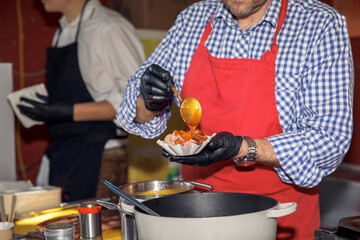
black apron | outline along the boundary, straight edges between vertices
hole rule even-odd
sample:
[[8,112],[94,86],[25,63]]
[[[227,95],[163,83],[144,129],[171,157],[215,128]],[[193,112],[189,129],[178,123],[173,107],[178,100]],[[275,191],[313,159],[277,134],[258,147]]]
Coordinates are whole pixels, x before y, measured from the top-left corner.
[[[95,197],[102,155],[106,141],[112,138],[116,138],[116,125],[111,121],[90,121],[86,122],[70,122],[48,125],[51,141],[51,146],[45,151],[50,161],[50,166],[49,185],[58,186],[62,188],[62,202],[73,201]],[[54,47],[47,49],[46,73],[49,98],[49,102],[66,102],[72,104],[94,101],[87,89],[80,72],[78,61],[78,50],[77,41],[83,14],[87,1],[84,6],[80,16],[75,42],[64,47],[57,47],[58,39]],[[58,40],[61,33],[60,29]]]

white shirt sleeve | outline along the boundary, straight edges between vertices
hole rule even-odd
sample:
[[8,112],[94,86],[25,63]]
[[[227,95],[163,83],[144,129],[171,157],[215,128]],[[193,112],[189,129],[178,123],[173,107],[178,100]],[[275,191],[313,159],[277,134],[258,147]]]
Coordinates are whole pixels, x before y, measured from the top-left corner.
[[141,45],[139,43],[135,46],[136,41],[131,42],[130,37],[118,28],[112,28],[114,27],[108,29],[103,37],[105,38],[100,42],[96,49],[96,59],[90,64],[91,68],[83,72],[85,76],[88,89],[95,101],[107,100],[114,108],[116,110],[122,101],[127,82],[130,77],[141,64],[144,58]]
[[84,34],[79,45],[80,68],[87,86],[89,92],[95,101],[101,101],[106,100],[117,110],[122,100],[126,85],[128,80],[141,64],[144,60],[144,53],[142,44],[135,34],[129,26],[125,19],[117,18],[118,22],[111,21],[101,25],[101,30],[98,25],[96,30],[97,34],[91,34],[87,35],[88,39],[85,39],[86,35]]
[[[89,93],[95,102],[106,100],[117,110],[122,100],[126,85],[131,76],[145,60],[144,51],[142,44],[136,35],[135,29],[125,18],[115,11],[105,8],[97,1],[94,0],[89,2],[84,14],[78,38],[78,56],[80,71]],[[75,41],[79,20],[79,15],[72,23],[67,23],[64,16],[59,20],[62,30],[59,39],[57,47],[63,47]],[[53,39],[53,47],[57,39],[59,31],[58,30]]]

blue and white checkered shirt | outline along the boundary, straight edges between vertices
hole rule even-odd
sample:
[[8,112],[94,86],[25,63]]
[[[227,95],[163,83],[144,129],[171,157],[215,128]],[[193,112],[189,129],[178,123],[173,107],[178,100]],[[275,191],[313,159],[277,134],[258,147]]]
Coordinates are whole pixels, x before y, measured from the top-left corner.
[[[323,177],[333,172],[341,162],[350,145],[353,126],[352,112],[354,76],[351,50],[345,18],[333,9],[317,0],[289,0],[286,19],[277,39],[279,50],[276,60],[276,100],[279,119],[284,133],[267,138],[271,142],[282,168],[275,169],[282,181],[304,187],[315,187]],[[169,71],[173,77],[176,89],[180,92],[183,81],[193,55],[206,25],[214,14],[212,32],[205,44],[212,56],[220,58],[248,58],[259,59],[272,43],[282,0],[273,0],[263,18],[255,25],[245,30],[241,30],[232,16],[219,0],[206,0],[192,5],[181,13],[172,27],[157,48],[141,67],[131,78],[128,84],[125,96],[117,115],[119,122],[126,131],[147,138],[155,138],[165,131],[167,121],[170,117],[170,106],[154,119],[145,124],[134,123],[136,103],[139,93],[140,77],[148,66],[154,63]]]

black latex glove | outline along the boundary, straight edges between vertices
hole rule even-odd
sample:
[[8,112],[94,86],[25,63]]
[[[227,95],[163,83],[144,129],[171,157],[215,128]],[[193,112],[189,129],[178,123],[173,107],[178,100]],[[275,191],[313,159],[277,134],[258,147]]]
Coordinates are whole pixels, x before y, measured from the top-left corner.
[[151,111],[156,113],[161,111],[165,108],[172,98],[173,94],[172,88],[169,82],[169,79],[173,83],[172,77],[171,77],[170,73],[159,66],[154,64],[148,67],[140,79],[141,83],[140,84],[140,90],[144,100],[146,108]]
[[233,159],[239,152],[242,143],[243,137],[239,136],[235,136],[229,132],[220,132],[212,138],[206,147],[199,153],[195,155],[187,156],[175,156],[170,154],[164,150],[162,151],[162,155],[168,159],[173,162],[178,162],[184,164],[198,166],[207,166],[213,163],[228,159]]
[[47,123],[57,123],[73,121],[73,105],[66,103],[48,103],[48,97],[40,94],[36,93],[36,95],[39,99],[43,101],[43,102],[36,101],[25,97],[21,97],[21,101],[31,104],[32,106],[25,105],[19,104],[17,106],[20,110],[21,113],[36,121],[43,121]]

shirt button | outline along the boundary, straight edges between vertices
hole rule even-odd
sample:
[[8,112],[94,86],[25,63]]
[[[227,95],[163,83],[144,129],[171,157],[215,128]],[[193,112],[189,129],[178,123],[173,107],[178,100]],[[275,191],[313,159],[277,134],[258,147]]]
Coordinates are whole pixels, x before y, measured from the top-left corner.
[[247,38],[248,35],[246,33],[242,35],[243,38]]

